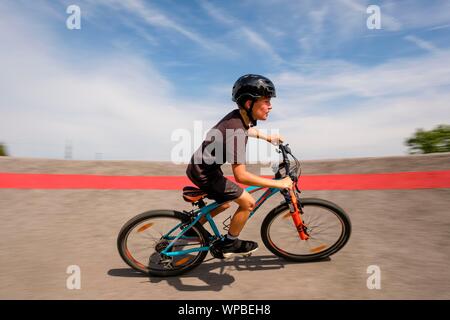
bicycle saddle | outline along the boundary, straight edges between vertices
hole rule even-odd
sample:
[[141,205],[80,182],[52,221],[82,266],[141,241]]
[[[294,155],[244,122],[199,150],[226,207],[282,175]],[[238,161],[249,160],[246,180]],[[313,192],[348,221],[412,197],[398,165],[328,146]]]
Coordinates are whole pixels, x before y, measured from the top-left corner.
[[198,188],[190,186],[187,186],[183,188],[183,199],[187,202],[195,202],[207,197],[207,193],[204,191]]

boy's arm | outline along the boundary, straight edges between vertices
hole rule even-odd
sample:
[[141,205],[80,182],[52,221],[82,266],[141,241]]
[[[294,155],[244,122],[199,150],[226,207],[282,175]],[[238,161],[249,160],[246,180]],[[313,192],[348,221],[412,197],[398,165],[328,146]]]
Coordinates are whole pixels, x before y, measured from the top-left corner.
[[252,127],[248,129],[248,136],[250,137],[254,137],[260,139],[266,140],[268,142],[276,145],[284,141],[284,138],[280,135],[276,134],[270,135],[266,135],[257,129],[253,127]]
[[279,180],[274,180],[261,177],[253,174],[247,171],[245,164],[232,164],[232,168],[235,180],[239,183],[252,186],[256,186],[276,188],[288,188],[292,185],[292,181],[288,176],[283,179]]

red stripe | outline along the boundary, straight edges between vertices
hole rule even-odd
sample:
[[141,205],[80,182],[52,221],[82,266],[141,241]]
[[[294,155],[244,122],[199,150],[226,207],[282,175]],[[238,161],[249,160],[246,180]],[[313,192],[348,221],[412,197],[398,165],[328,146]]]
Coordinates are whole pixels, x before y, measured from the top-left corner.
[[391,173],[369,174],[353,174],[310,176],[301,177],[299,187],[308,190],[363,190],[386,189],[417,189],[440,188],[450,188],[450,171],[431,171],[429,172],[411,172]]
[[[89,175],[57,174],[42,174],[0,173],[0,188],[7,189],[128,189],[157,190],[178,190],[187,185],[193,185],[185,176],[111,176]],[[299,185],[302,190],[352,190],[385,189],[412,189],[435,188],[450,188],[450,170],[446,171],[412,172],[370,174],[346,174],[301,176]]]

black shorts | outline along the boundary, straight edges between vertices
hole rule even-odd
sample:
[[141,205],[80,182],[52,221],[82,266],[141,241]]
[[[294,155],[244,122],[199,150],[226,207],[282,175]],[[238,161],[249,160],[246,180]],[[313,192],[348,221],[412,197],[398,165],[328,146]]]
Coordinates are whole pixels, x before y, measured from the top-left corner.
[[188,170],[187,174],[190,180],[199,188],[204,191],[208,194],[208,198],[212,199],[220,203],[229,201],[234,200],[240,197],[245,190],[235,183],[228,179],[222,174],[218,172],[217,174],[208,175],[206,179],[201,181],[197,180]]

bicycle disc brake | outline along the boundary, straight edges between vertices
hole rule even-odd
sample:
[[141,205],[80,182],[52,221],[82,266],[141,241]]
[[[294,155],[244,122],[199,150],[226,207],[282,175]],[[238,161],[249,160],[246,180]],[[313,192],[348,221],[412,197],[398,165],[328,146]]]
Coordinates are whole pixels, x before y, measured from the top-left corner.
[[173,257],[168,256],[164,255],[161,255],[160,258],[159,264],[163,266],[165,270],[166,269],[172,269],[174,268],[172,263],[173,261]]
[[173,269],[173,257],[162,254],[162,250],[163,252],[169,244],[169,241],[165,239],[160,239],[160,241],[156,244],[155,249],[156,251],[159,255],[159,259],[158,264],[162,265],[165,269]]

